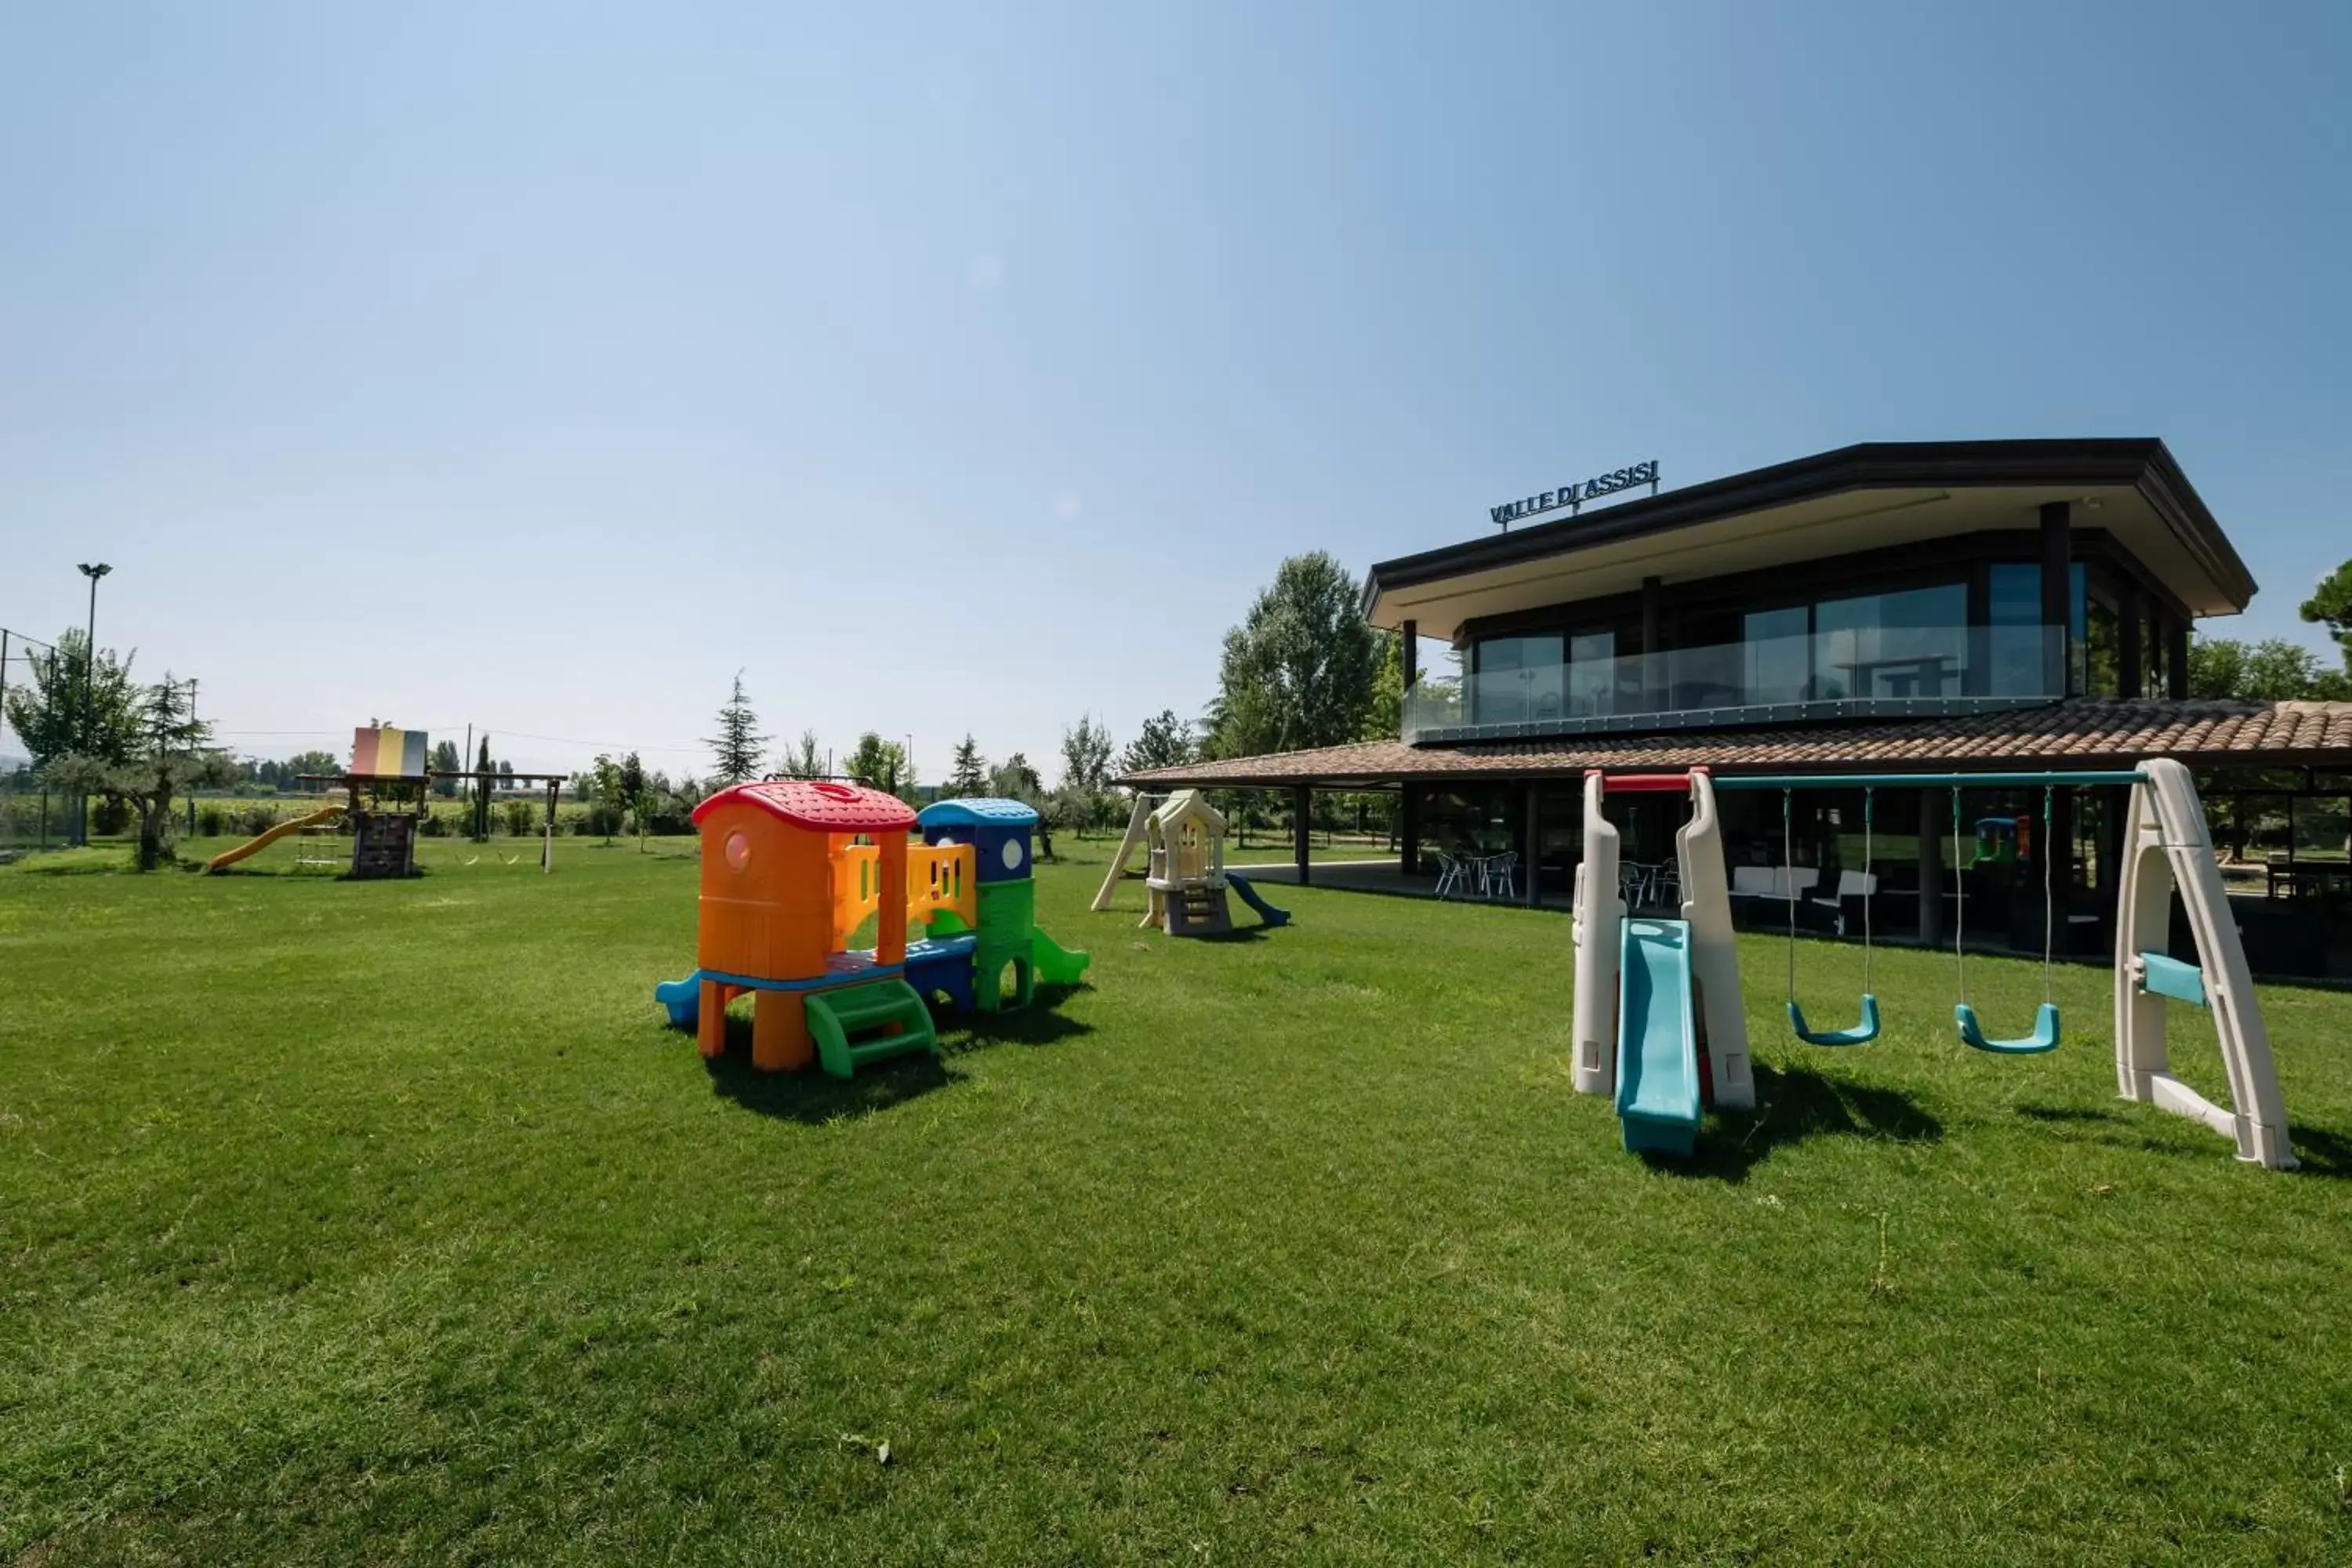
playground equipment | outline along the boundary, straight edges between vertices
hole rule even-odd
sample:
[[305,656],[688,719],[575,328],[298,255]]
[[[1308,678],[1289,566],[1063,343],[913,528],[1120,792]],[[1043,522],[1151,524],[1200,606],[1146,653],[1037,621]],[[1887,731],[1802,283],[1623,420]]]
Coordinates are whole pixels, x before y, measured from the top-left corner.
[[[1706,773],[1586,777],[1584,855],[1575,883],[1574,1089],[1614,1095],[1627,1148],[1687,1155],[1694,1146],[1703,1102],[1741,1108],[1755,1104],[1715,812],[1716,790],[1775,788],[1784,793],[1784,853],[1790,846],[1788,794],[1799,788],[1951,787],[1957,838],[1961,787],[2042,787],[2045,933],[2055,921],[2049,853],[2052,792],[2059,784],[2130,785],[2115,961],[2116,1047],[2120,1093],[2201,1122],[2234,1142],[2239,1159],[2279,1170],[2295,1166],[2268,1039],[2196,789],[2185,766],[2156,758],[2129,772],[1959,774],[1768,775],[1714,780]],[[1601,811],[1607,793],[1635,791],[1687,792],[1694,814],[1676,837],[1683,895],[1680,920],[1633,919],[1618,893],[1618,833]],[[2232,1105],[2225,1110],[2183,1084],[2169,1072],[2164,998],[2206,1006],[2213,1014]],[[2045,994],[2033,1034],[2018,1040],[1986,1037],[1965,999],[1964,939],[1955,920],[1964,992],[1954,1018],[1963,1044],[2002,1055],[2054,1049],[2062,1026],[2048,984],[2055,955],[2045,935]],[[1793,1033],[1809,1044],[1863,1045],[1878,1032],[1877,1000],[1870,992],[1867,913],[1862,1023],[1823,1037],[1807,1030],[1796,1002],[1791,952],[1789,1010]],[[2179,892],[2198,954],[2193,964],[2161,952],[2174,891]],[[1871,796],[1865,793],[1865,858],[1869,857]]]
[[1129,825],[1092,907],[1097,913],[1110,909],[1129,858],[1138,845],[1148,847],[1148,908],[1141,926],[1159,927],[1173,937],[1228,934],[1234,929],[1226,896],[1228,889],[1238,894],[1268,928],[1286,924],[1291,915],[1264,900],[1246,878],[1227,871],[1223,864],[1226,821],[1197,790],[1181,790],[1161,798],[1138,795]]
[[[1838,1048],[1870,1042],[1881,1030],[1878,1005],[1872,983],[1874,938],[1873,909],[1875,900],[1874,851],[1874,790],[1864,790],[1864,864],[1861,886],[1864,920],[1864,978],[1858,1022],[1847,1029],[1817,1031],[1810,1028],[1797,997],[1796,973],[1798,917],[1796,877],[1783,876],[1788,909],[1786,1006],[1792,1032],[1805,1043]],[[1782,790],[1783,868],[1794,868],[1793,790]]]
[[339,821],[345,815],[346,806],[334,805],[278,824],[253,838],[211,858],[205,867],[207,873],[216,872],[242,861],[278,840]]
[[[864,1063],[918,1051],[937,1054],[937,1037],[925,997],[940,994],[962,1009],[987,1012],[1029,1005],[1036,980],[1074,984],[1084,973],[1088,955],[1063,949],[1034,926],[1030,842],[1036,813],[1015,801],[961,800],[937,803],[919,816],[897,798],[859,785],[789,780],[735,785],[704,800],[692,816],[702,837],[698,970],[655,991],[673,1026],[694,1029],[706,1058],[724,1052],[726,1005],[742,994],[754,995],[752,1064],[762,1071],[804,1070],[814,1059],[831,1076],[846,1079]],[[877,930],[872,949],[849,951],[847,943],[870,917]],[[910,846],[907,830],[920,826],[933,841]]]
[[[1579,1092],[1614,1094],[1626,1149],[1688,1155],[1694,1146],[1706,1089],[1702,1073],[1711,1069],[1713,1102],[1731,1108],[1755,1104],[1720,833],[1711,782],[1704,770],[1689,773],[1608,778],[1597,771],[1586,775],[1584,851],[1575,877],[1572,934],[1576,951],[1573,1085]],[[1602,812],[1610,791],[1688,791],[1694,815],[1675,834],[1682,919],[1631,919],[1619,894],[1619,834]]]

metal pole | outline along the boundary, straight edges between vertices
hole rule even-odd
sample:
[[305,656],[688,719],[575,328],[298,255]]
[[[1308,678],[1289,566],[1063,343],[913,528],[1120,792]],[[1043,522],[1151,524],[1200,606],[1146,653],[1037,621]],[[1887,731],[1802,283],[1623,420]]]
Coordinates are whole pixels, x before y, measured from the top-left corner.
[[[198,684],[196,677],[189,680],[191,739],[191,762],[194,755],[197,744],[194,731],[197,711],[196,705]],[[197,808],[194,786],[191,782],[188,796],[188,832],[193,837],[197,829]]]
[[[94,633],[95,600],[100,580],[112,570],[108,563],[79,563],[78,568],[90,582],[85,651],[85,685],[83,709],[84,732],[81,738],[85,747],[92,737],[90,732],[94,726],[94,669],[95,649]],[[75,841],[86,846],[88,838],[88,799],[86,792],[77,791],[74,815],[76,825]]]

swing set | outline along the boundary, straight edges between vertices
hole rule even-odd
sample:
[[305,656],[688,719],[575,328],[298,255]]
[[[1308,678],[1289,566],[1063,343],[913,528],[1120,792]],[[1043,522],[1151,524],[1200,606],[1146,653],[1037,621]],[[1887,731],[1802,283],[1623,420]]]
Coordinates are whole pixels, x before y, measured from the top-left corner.
[[[1976,1050],[2002,1055],[2035,1055],[2054,1050],[2061,1041],[2062,1019],[2053,994],[2055,911],[2052,830],[2054,823],[2054,784],[2043,784],[2042,837],[2044,904],[2043,995],[2032,1034],[2014,1037],[1989,1037],[1968,998],[1965,962],[1965,886],[1958,889],[1954,942],[1958,993],[1954,1016],[1960,1041]],[[1863,931],[1864,979],[1858,1022],[1844,1030],[1811,1028],[1797,996],[1797,901],[1794,875],[1786,875],[1788,910],[1786,1007],[1792,1033],[1804,1043],[1823,1047],[1853,1047],[1874,1041],[1881,1030],[1879,1004],[1873,986],[1874,877],[1874,784],[1865,784],[1864,810]],[[1783,866],[1793,871],[1793,785],[1782,785]],[[1952,786],[1954,867],[1969,864],[1961,859],[1961,785]],[[1723,780],[1717,788],[1738,788],[1743,781]],[[1984,823],[1978,829],[1981,847]],[[1990,858],[1979,853],[1978,864]]]
[[[2200,803],[2185,766],[2156,758],[2130,771],[1902,774],[1757,775],[1715,779],[1707,773],[1586,775],[1585,850],[1576,884],[1575,1085],[1579,1091],[1616,1095],[1628,1148],[1687,1154],[1696,1131],[1702,1092],[1722,1108],[1754,1105],[1714,798],[1720,790],[1779,790],[1782,795],[1783,861],[1794,866],[1793,792],[1805,788],[1864,790],[1863,987],[1857,1022],[1841,1030],[1811,1027],[1798,998],[1796,879],[1784,869],[1789,919],[1785,1005],[1790,1030],[1801,1042],[1831,1048],[1865,1045],[1879,1037],[1882,1017],[1874,983],[1874,810],[1877,787],[1951,790],[1955,868],[1962,866],[1963,788],[2038,787],[2042,791],[2043,994],[2031,1033],[2012,1037],[1989,1036],[1968,996],[1964,886],[1958,890],[1954,931],[1958,1039],[1971,1049],[2002,1056],[2043,1055],[2060,1045],[2063,1026],[2053,988],[2056,931],[2054,790],[2061,785],[2118,785],[2131,788],[2122,847],[2115,966],[2115,1031],[2119,1093],[2202,1122],[2236,1142],[2239,1159],[2280,1170],[2295,1165],[2269,1042]],[[1615,889],[1617,833],[1601,809],[1611,791],[1688,792],[1695,814],[1677,837],[1684,896],[1679,921],[1632,920]],[[2167,997],[2211,1011],[2231,1094],[2227,1108],[2207,1100],[2170,1073],[2165,1035]],[[2193,964],[2165,952],[2176,890],[2197,949]],[[2016,841],[2031,819],[2008,821]]]

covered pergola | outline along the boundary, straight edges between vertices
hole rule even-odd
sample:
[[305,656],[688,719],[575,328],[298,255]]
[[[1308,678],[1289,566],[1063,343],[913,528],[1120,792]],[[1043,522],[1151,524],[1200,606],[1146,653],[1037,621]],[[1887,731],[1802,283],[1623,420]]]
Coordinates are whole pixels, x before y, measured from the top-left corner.
[[[1545,797],[1590,770],[1649,772],[1705,767],[1722,776],[1798,773],[1819,775],[2021,771],[2108,773],[2152,757],[2170,757],[2212,777],[2217,770],[2293,769],[2306,782],[2305,793],[2328,796],[2338,774],[2352,775],[2352,703],[2074,699],[2023,710],[1968,715],[1696,732],[1575,735],[1446,746],[1388,741],[1196,763],[1129,774],[1118,782],[1144,791],[1188,787],[1281,791],[1293,802],[1292,875],[1311,884],[1310,808],[1316,791],[1401,794],[1399,891],[1420,878],[1424,786],[1469,784],[1520,792],[1520,857],[1529,871],[1515,892],[1528,906],[1546,901],[1538,867],[1546,826]],[[1940,932],[1942,846],[1932,842],[1926,811],[1920,813],[1920,934],[1930,940]],[[2078,788],[2053,789],[2052,835],[2058,843],[2073,842]],[[2225,784],[2209,804],[2218,842],[2231,839],[2230,792]]]

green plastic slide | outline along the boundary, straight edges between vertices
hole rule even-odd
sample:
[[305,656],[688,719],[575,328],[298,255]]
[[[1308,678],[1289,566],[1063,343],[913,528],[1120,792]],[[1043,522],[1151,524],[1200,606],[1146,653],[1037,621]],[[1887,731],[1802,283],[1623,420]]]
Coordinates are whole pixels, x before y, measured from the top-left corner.
[[1625,1149],[1686,1156],[1692,1152],[1701,1115],[1691,972],[1691,930],[1686,921],[1628,919],[1622,922],[1621,947],[1617,1107]]
[[1036,983],[1052,985],[1072,985],[1079,983],[1090,961],[1089,953],[1064,949],[1043,931],[1032,927],[1032,967]]

